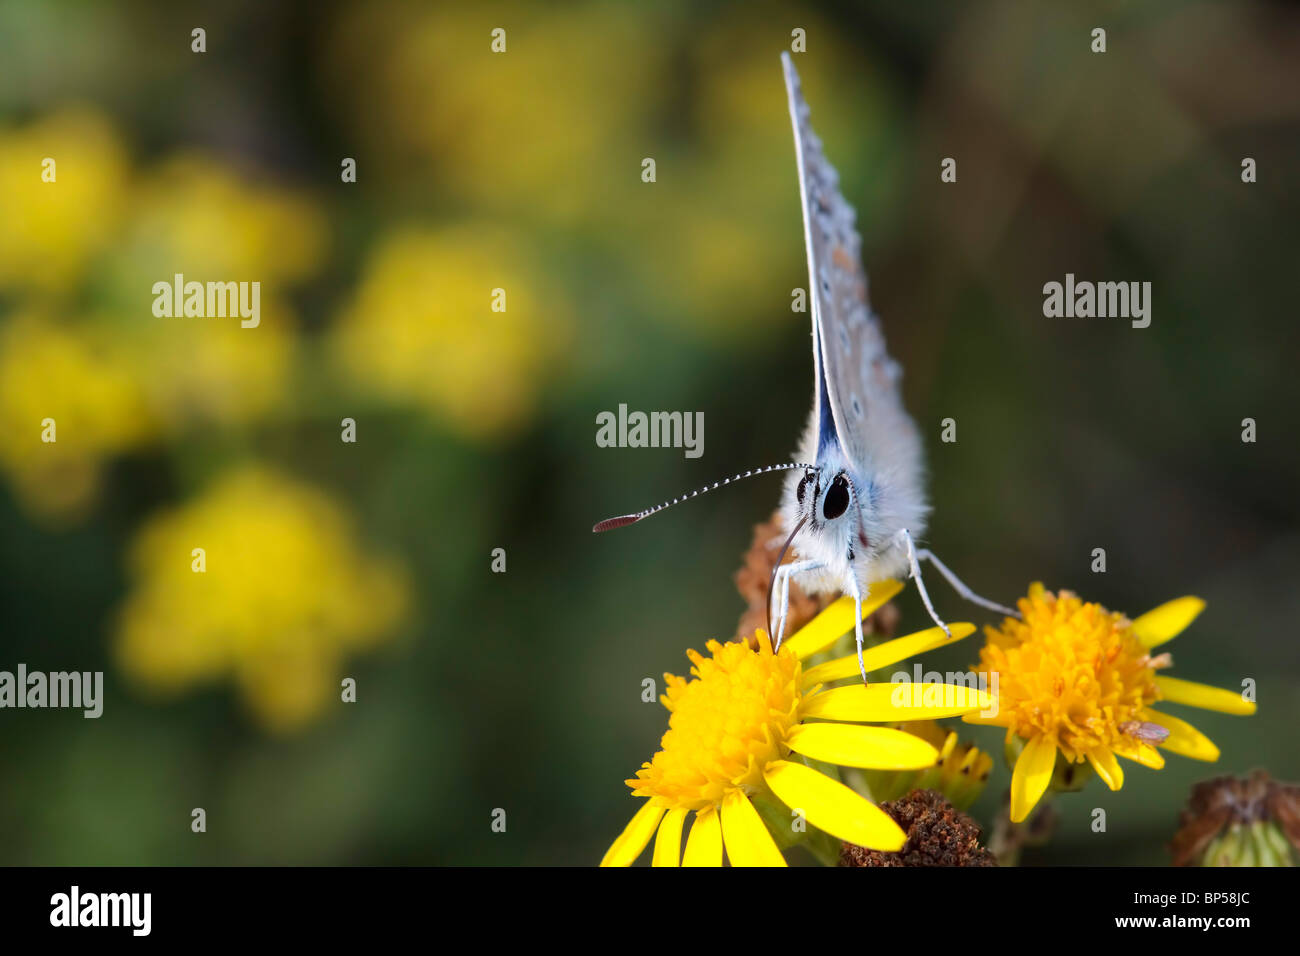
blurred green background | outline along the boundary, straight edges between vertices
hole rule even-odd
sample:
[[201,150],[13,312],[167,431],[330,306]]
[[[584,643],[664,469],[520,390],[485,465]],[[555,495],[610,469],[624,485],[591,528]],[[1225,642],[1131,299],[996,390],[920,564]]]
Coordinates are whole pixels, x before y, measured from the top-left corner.
[[[1159,863],[1192,782],[1261,765],[1283,780],[1300,777],[1293,727],[1300,721],[1295,289],[1300,21],[1288,5],[1165,2],[1091,5],[831,3],[102,3],[0,1],[0,669],[104,670],[106,703],[99,721],[72,711],[0,710],[0,863],[594,864],[637,806],[622,781],[653,753],[667,715],[641,699],[642,679],[686,670],[685,649],[731,635],[743,606],[730,577],[778,495],[779,478],[758,479],[615,535],[592,537],[591,523],[789,454],[807,413],[812,376],[806,315],[790,312],[791,290],[807,283],[793,153],[778,54],[801,27],[808,51],[796,57],[816,125],[859,218],[873,297],[929,450],[935,511],[927,540],[979,592],[1009,602],[1037,579],[1134,615],[1184,592],[1204,596],[1209,608],[1173,649],[1177,676],[1228,687],[1258,681],[1258,716],[1193,715],[1224,753],[1215,767],[1172,757],[1162,772],[1133,769],[1123,790],[1064,796],[1058,837],[1026,863]],[[262,326],[242,331],[234,320],[154,318],[151,285],[179,271],[189,278],[262,281]],[[1067,274],[1153,283],[1153,323],[1043,317],[1041,287]],[[706,453],[596,447],[595,416],[619,407],[704,412]],[[977,637],[923,659],[928,668],[968,668],[979,647]],[[975,815],[988,826],[1010,775],[1000,763]],[[936,581],[931,587],[948,619],[987,621]],[[900,599],[905,630],[926,622],[910,588]],[[963,734],[1000,754],[1000,732],[967,727]],[[1108,808],[1109,832],[1090,832],[1092,806]],[[957,183],[939,183],[942,158],[958,159]],[[207,548],[208,573],[191,573],[191,548]],[[40,182],[42,158],[57,158],[57,185]],[[357,679],[357,703],[339,702],[342,678]],[[44,417],[57,419],[58,443],[39,442]],[[1089,52],[1095,26],[1108,29],[1106,54]],[[190,833],[193,807],[207,810],[207,834]],[[1258,183],[1241,182],[1242,157],[1258,161]],[[1107,573],[1089,572],[1095,547],[1107,549]],[[938,441],[946,417],[958,421],[957,443]],[[357,160],[357,182],[340,182],[343,158]],[[1258,442],[1240,441],[1245,417],[1258,421]],[[642,158],[656,159],[657,182],[641,182]],[[193,28],[206,29],[207,53],[191,52]],[[506,53],[489,50],[494,27],[506,29]],[[356,420],[356,443],[341,442],[341,419]]]

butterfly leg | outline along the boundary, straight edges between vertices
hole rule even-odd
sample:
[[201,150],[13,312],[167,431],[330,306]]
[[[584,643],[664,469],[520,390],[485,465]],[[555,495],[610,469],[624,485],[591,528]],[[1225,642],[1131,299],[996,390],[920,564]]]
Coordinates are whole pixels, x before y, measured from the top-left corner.
[[906,550],[910,571],[910,577],[915,581],[919,594],[928,613],[937,626],[944,630],[945,634],[951,639],[951,631],[947,624],[938,616],[934,609],[922,578],[916,550],[908,528],[898,532],[898,536]]
[[927,549],[923,549],[918,552],[918,560],[923,562],[928,560],[962,598],[981,607],[1016,618],[1020,618],[1020,613],[976,594],[947,567],[934,553]]
[[864,660],[864,639],[862,623],[862,597],[856,574],[849,574],[848,581],[855,603],[855,634],[858,662],[864,686],[869,683]]
[[779,612],[773,648],[778,651],[783,639],[785,626],[788,612],[790,579],[791,575],[817,569],[823,566],[821,562],[808,560],[793,562],[789,564],[780,566],[777,570],[778,586],[773,588],[773,594],[769,595],[769,599],[776,597],[779,590]]

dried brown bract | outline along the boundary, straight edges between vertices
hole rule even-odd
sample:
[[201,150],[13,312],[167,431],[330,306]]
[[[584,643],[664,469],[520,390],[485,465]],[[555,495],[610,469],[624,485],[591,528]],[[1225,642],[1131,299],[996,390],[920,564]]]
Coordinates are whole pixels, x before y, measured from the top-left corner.
[[902,850],[896,853],[877,851],[846,843],[841,852],[840,866],[882,867],[923,866],[993,867],[998,865],[993,854],[979,844],[981,829],[970,817],[956,810],[938,792],[931,790],[913,790],[908,796],[900,800],[881,803],[880,807],[907,833],[907,841]]
[[[1200,865],[1213,842],[1238,828],[1272,824],[1292,847],[1300,851],[1300,786],[1274,781],[1265,770],[1257,770],[1244,778],[1222,776],[1199,783],[1193,787],[1187,806],[1180,815],[1180,828],[1169,843],[1175,866]],[[1234,844],[1224,848],[1233,856]],[[1237,861],[1224,860],[1230,865]]]

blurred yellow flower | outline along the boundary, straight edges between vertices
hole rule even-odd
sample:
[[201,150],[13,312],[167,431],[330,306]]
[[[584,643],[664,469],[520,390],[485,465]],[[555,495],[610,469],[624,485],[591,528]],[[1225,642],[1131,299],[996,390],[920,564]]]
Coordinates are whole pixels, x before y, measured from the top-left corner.
[[[225,425],[247,424],[272,414],[286,396],[296,354],[295,317],[284,295],[288,286],[314,273],[324,257],[328,229],[318,205],[293,190],[258,182],[207,156],[187,154],[173,157],[145,175],[110,266],[119,304],[113,313],[118,326],[115,332],[135,362],[135,372],[160,422],[172,432],[198,422]],[[152,314],[153,283],[171,282],[178,272],[191,282],[260,282],[260,323],[254,328],[242,328],[238,318],[158,317]]]
[[[474,205],[547,218],[586,217],[607,203],[610,191],[638,189],[641,157],[649,154],[648,120],[663,73],[661,46],[644,40],[647,23],[658,15],[629,5],[594,3],[546,6],[515,2],[486,5],[432,5],[376,2],[345,8],[331,32],[326,62],[337,65],[333,90],[346,107],[339,114],[354,123],[389,181],[405,165],[423,182],[436,181],[441,192]],[[505,53],[492,52],[493,29],[504,28]]]
[[466,227],[436,231],[405,229],[389,235],[371,255],[351,304],[346,308],[335,329],[333,345],[337,362],[353,379],[385,399],[416,404],[468,436],[486,437],[519,425],[533,415],[538,393],[565,347],[570,324],[567,304],[543,280],[524,247],[506,236],[484,228]]
[[119,348],[97,330],[64,328],[26,313],[8,320],[0,330],[0,466],[10,476],[19,499],[36,515],[49,519],[76,518],[94,501],[102,458],[133,447],[152,436],[156,425],[141,390]]
[[117,248],[120,277],[148,308],[151,284],[182,272],[190,280],[261,281],[264,294],[311,275],[319,266],[326,250],[327,225],[318,205],[294,190],[262,183],[242,175],[217,159],[196,152],[174,156],[146,173],[132,198],[132,213]]
[[[5,424],[0,461],[31,514],[47,519],[80,517],[94,500],[101,460],[163,430],[174,432],[198,422],[222,425],[245,424],[268,415],[286,396],[295,356],[294,320],[283,287],[314,272],[323,258],[328,231],[317,205],[291,190],[255,182],[220,161],[197,154],[178,155],[130,183],[126,151],[107,121],[93,112],[59,112],[17,131],[0,133],[0,189],[6,197],[5,215],[0,216],[0,287],[16,287],[20,314],[0,345],[0,418]],[[242,329],[237,318],[162,318],[152,314],[153,285],[180,273],[199,281],[260,282],[260,325]],[[75,326],[34,319],[27,313],[47,309],[51,297],[84,295],[91,259],[100,262],[93,314],[77,316]],[[43,158],[54,159],[55,182],[41,182]],[[56,442],[40,441],[44,419],[54,419]]]
[[[916,735],[867,723],[950,716],[991,706],[990,696],[969,686],[944,684],[854,684],[826,689],[824,684],[859,672],[856,653],[803,671],[802,662],[831,645],[854,624],[854,601],[842,597],[773,652],[767,633],[758,631],[755,644],[708,642],[710,658],[689,650],[693,680],[666,674],[667,692],[660,699],[671,715],[659,752],[626,784],[646,802],[603,857],[602,866],[629,866],[655,836],[653,866],[721,866],[725,852],[733,865],[785,865],[781,851],[763,815],[780,817],[779,830],[800,819],[837,839],[884,851],[901,850],[906,838],[899,826],[873,803],[820,769],[818,765],[914,771],[934,766],[939,750]],[[932,628],[869,648],[864,655],[869,671],[949,641],[942,628]],[[900,582],[886,581],[875,584],[861,612],[871,614],[901,590]],[[686,815],[696,813],[683,856],[681,840]],[[970,624],[953,624],[954,638],[974,632]]]
[[[20,129],[0,131],[0,196],[5,197],[0,218],[0,287],[59,291],[79,277],[88,260],[114,235],[127,190],[128,160],[125,149],[109,123],[96,112],[72,108],[48,116]],[[54,182],[43,181],[45,159],[53,159]]]
[[[232,675],[252,713],[271,731],[290,731],[306,724],[339,698],[343,664],[348,654],[375,646],[406,616],[410,589],[404,572],[395,562],[362,554],[346,511],[325,493],[264,467],[248,466],[228,475],[194,501],[153,518],[141,531],[130,553],[131,590],[121,611],[115,651],[125,672],[148,688],[173,693],[193,685]],[[194,570],[201,559],[205,570]]]
[[159,318],[148,314],[133,323],[118,315],[115,330],[141,389],[162,428],[173,434],[195,424],[242,425],[274,417],[288,393],[296,355],[295,316],[283,297],[263,294],[260,303],[260,324],[255,328],[242,328],[238,318]]
[[1048,789],[1059,761],[1079,765],[1086,760],[1111,790],[1119,790],[1125,777],[1117,755],[1157,770],[1165,764],[1157,747],[1197,760],[1216,761],[1220,751],[1203,733],[1181,719],[1151,708],[1158,700],[1240,715],[1254,714],[1256,705],[1237,692],[1156,674],[1170,663],[1168,655],[1152,655],[1152,649],[1180,634],[1201,612],[1205,602],[1189,595],[1166,603],[1133,620],[1063,590],[1054,594],[1035,582],[1018,604],[1022,619],[1006,618],[1000,627],[986,627],[986,642],[980,653],[981,668],[996,676],[999,706],[996,716],[964,715],[965,722],[1006,727],[1009,745],[1024,745],[1015,759],[1011,790],[1010,820],[1022,822]]

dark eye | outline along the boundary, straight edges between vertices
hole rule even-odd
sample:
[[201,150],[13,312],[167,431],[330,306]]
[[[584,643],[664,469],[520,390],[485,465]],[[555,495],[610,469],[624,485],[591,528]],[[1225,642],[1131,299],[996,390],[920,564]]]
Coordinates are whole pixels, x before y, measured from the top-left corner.
[[823,506],[823,514],[826,519],[833,519],[839,517],[847,510],[850,500],[849,488],[847,479],[841,474],[836,477],[828,491]]
[[802,503],[804,499],[807,485],[813,480],[813,475],[807,473],[801,480],[797,488],[797,498],[798,502]]

